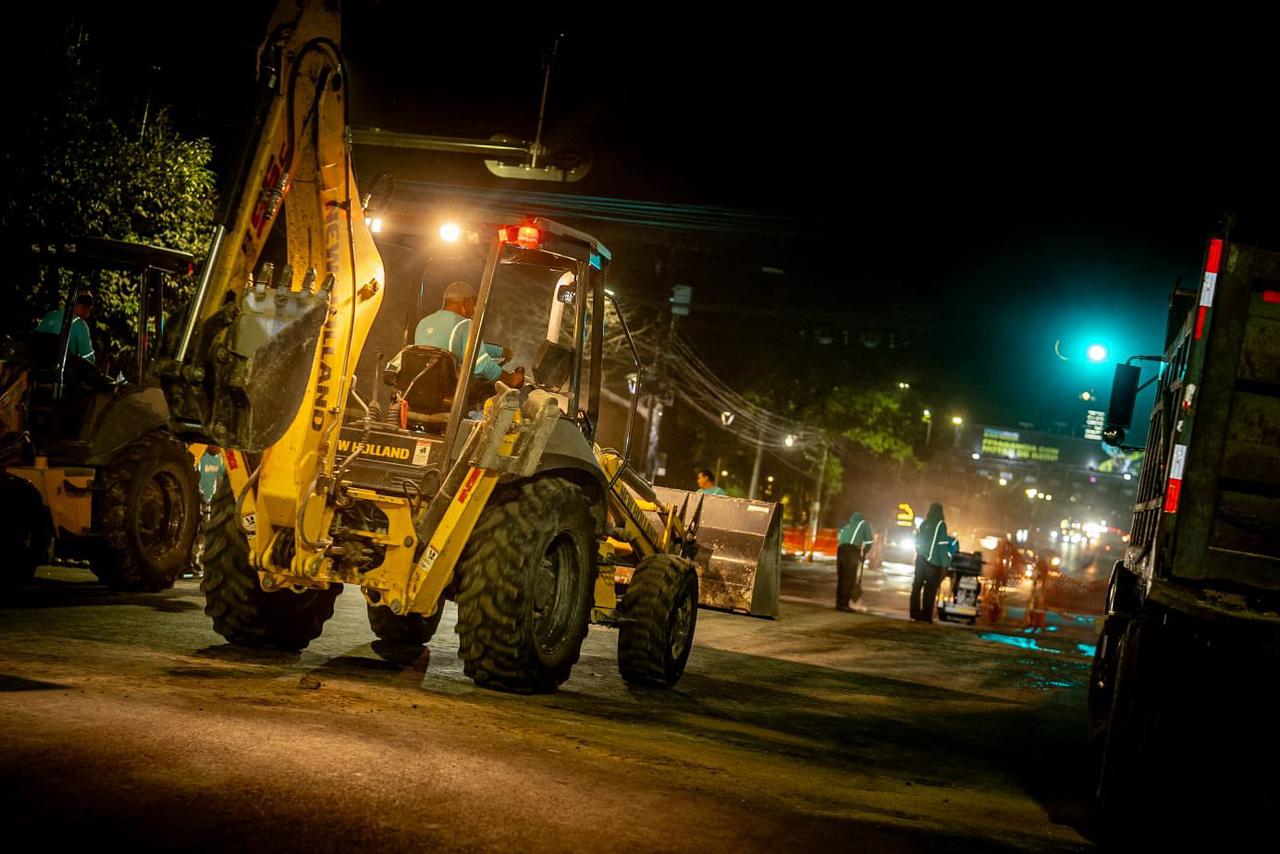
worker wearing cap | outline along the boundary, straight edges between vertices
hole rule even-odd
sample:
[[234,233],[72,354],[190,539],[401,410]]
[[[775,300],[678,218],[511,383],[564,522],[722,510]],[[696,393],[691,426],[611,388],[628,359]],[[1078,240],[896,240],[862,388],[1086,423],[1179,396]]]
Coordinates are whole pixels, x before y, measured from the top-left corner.
[[[460,366],[462,362],[476,304],[476,290],[470,283],[455,280],[445,288],[442,309],[423,318],[415,327],[414,344],[434,347],[452,352]],[[510,372],[503,371],[502,367],[511,357],[511,351],[504,347],[481,342],[474,370],[476,376],[490,382],[501,380],[509,386],[517,387],[523,384],[524,378],[523,368]]]
[[[94,302],[93,296],[88,293],[80,293],[76,298],[74,308],[75,315],[71,323],[68,340],[68,354],[80,357],[91,363],[95,363],[95,354],[87,319],[93,314]],[[37,326],[37,331],[57,335],[61,333],[64,315],[64,308],[57,308],[46,313]]]

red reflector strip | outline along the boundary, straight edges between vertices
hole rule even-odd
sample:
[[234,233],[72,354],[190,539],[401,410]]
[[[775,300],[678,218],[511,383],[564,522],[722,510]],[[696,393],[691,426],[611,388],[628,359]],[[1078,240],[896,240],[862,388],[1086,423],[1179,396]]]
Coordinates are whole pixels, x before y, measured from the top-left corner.
[[1187,445],[1178,444],[1174,446],[1170,467],[1170,474],[1165,498],[1164,511],[1168,513],[1177,512],[1179,502],[1187,450]]
[[1217,274],[1219,272],[1221,256],[1223,245],[1223,239],[1211,239],[1209,246],[1208,256],[1205,268],[1206,272]]
[[1194,337],[1197,341],[1202,337],[1207,315],[1207,307],[1202,305],[1198,307],[1194,333]]
[[1263,301],[1266,303],[1280,303],[1280,291],[1270,290],[1263,290]]

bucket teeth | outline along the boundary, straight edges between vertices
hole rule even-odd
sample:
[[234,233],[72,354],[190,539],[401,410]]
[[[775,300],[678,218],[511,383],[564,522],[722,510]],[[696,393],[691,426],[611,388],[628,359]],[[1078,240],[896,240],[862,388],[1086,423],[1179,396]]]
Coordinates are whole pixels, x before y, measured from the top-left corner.
[[254,281],[254,288],[256,295],[260,297],[265,296],[266,292],[272,285],[275,269],[273,262],[265,262],[260,269],[258,278]]

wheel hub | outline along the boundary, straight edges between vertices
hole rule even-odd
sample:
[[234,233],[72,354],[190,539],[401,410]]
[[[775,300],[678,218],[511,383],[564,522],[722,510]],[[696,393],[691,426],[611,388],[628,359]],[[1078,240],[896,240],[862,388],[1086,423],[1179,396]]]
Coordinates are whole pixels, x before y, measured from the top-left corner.
[[566,637],[569,625],[572,621],[577,550],[572,538],[563,535],[550,544],[534,574],[531,593],[534,641],[540,652],[548,653],[556,649]]
[[671,655],[673,660],[678,659],[684,654],[689,642],[690,629],[693,621],[693,605],[689,597],[684,597],[672,615],[671,642]]
[[176,476],[169,471],[160,471],[147,481],[139,497],[136,531],[138,540],[144,552],[151,558],[158,558],[179,545],[186,515],[186,508],[182,498],[182,488]]

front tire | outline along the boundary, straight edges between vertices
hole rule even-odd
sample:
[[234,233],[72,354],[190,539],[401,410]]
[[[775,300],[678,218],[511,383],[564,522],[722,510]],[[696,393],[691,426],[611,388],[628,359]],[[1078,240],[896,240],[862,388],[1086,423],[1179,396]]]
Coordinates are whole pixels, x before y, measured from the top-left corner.
[[229,642],[241,646],[297,651],[302,649],[322,633],[324,624],[333,614],[335,601],[343,585],[331,585],[325,589],[311,589],[298,593],[287,590],[269,592],[262,589],[257,571],[249,564],[249,546],[236,518],[236,499],[224,477],[212,502],[209,520],[206,526],[203,556],[203,576],[200,587],[206,598],[205,612],[212,620],[215,631]]
[[644,558],[636,568],[619,608],[621,620],[618,643],[618,664],[622,677],[629,683],[661,687],[671,687],[681,678],[688,660],[696,627],[698,599],[698,576],[692,564],[673,555],[659,554]]
[[524,693],[552,691],[569,677],[588,629],[595,574],[595,516],[592,503],[579,485],[558,477],[546,476],[500,488],[481,514],[460,558],[457,630],[465,673],[480,686]]
[[98,490],[94,497],[94,525],[101,538],[91,561],[92,571],[106,584],[114,589],[155,591],[170,588],[189,560],[197,533],[200,509],[197,478],[192,457],[183,444],[166,433],[149,433],[121,449],[98,474]]

